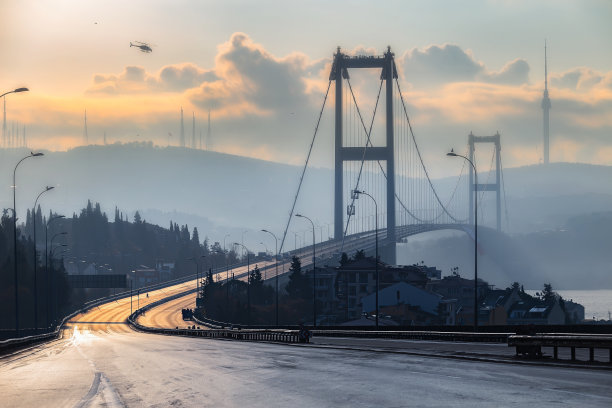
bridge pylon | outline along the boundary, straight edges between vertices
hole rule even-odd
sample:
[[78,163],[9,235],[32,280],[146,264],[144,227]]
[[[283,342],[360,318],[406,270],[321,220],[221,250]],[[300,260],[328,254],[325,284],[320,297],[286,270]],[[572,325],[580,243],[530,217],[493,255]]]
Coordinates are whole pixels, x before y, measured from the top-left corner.
[[[342,240],[344,233],[344,216],[345,204],[343,200],[344,185],[343,174],[343,162],[348,161],[375,161],[386,162],[386,241],[380,245],[384,248],[382,257],[386,262],[395,263],[396,255],[395,245],[396,241],[395,176],[393,93],[393,82],[398,76],[393,53],[389,47],[383,56],[349,56],[341,52],[340,46],[334,56],[329,79],[335,82],[335,167],[334,190],[334,240]],[[348,68],[381,68],[381,79],[385,81],[386,121],[386,141],[385,146],[372,146],[367,148],[364,156],[364,147],[344,147],[343,142],[343,79],[349,79]]]
[[501,231],[501,198],[500,189],[501,185],[500,180],[501,170],[500,153],[501,149],[500,136],[499,132],[491,136],[475,136],[471,131],[468,137],[469,155],[470,160],[474,163],[475,143],[494,143],[495,147],[495,160],[496,174],[495,183],[481,183],[475,184],[474,179],[474,169],[469,165],[469,194],[469,220],[470,224],[474,224],[474,191],[492,191],[496,193],[496,227],[498,231]]

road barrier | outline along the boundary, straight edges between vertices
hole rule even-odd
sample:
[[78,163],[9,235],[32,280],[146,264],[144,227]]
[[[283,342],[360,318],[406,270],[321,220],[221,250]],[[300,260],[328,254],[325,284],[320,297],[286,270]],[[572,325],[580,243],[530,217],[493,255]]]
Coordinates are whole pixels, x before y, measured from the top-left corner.
[[195,337],[218,338],[248,341],[259,341],[289,343],[297,343],[304,342],[298,330],[282,330],[260,329],[245,330],[235,329],[222,329],[216,328],[204,330],[197,328],[176,329],[156,328],[141,325],[137,322],[137,318],[148,310],[167,302],[185,295],[181,293],[152,303],[142,308],[137,310],[128,317],[127,321],[129,325],[140,331],[157,334],[172,335]]
[[558,349],[561,347],[570,348],[571,361],[576,361],[576,348],[589,349],[589,362],[595,362],[595,349],[607,349],[609,353],[609,358],[608,362],[612,365],[612,336],[592,334],[588,335],[564,334],[538,334],[534,335],[512,335],[508,337],[508,347],[516,347],[516,355],[534,358],[543,358],[542,347],[553,347],[553,358],[558,361]]
[[459,342],[486,342],[503,343],[507,342],[509,333],[488,333],[432,331],[398,331],[386,330],[382,331],[368,330],[327,330],[323,329],[317,330],[311,330],[313,336],[328,337],[346,337],[369,338],[402,339]]

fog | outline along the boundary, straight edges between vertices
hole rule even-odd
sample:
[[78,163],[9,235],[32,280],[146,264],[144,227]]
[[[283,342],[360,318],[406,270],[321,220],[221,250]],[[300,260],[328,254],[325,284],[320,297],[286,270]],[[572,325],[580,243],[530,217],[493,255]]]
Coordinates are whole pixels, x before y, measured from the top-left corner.
[[[146,143],[136,144],[80,147],[64,152],[46,152],[44,157],[29,159],[19,167],[17,177],[17,208],[19,217],[24,219],[27,206],[31,208],[38,193],[48,185],[57,187],[39,201],[45,215],[49,210],[70,216],[85,206],[88,199],[100,203],[103,210],[112,217],[116,205],[130,220],[137,209],[146,221],[167,227],[171,221],[198,228],[201,238],[222,242],[244,241],[254,251],[264,251],[263,241],[270,250],[274,245],[260,230],[264,228],[282,235],[298,183],[301,167],[206,151],[169,147],[160,148]],[[481,232],[480,277],[503,288],[518,280],[528,288],[539,288],[545,281],[560,289],[612,288],[612,253],[610,246],[612,223],[612,167],[565,163],[555,163],[548,166],[529,166],[504,170],[506,207],[502,204],[502,234]],[[444,232],[426,234],[409,238],[399,251],[398,263],[414,263],[422,261],[447,273],[457,265],[461,274],[471,278],[473,271],[473,243],[467,234]],[[317,241],[331,235],[333,171],[325,168],[310,168],[308,172],[295,210],[307,213],[317,224]],[[14,164],[29,151],[0,149],[0,208],[12,208],[12,173]],[[483,195],[479,225],[495,228],[494,193]],[[310,242],[308,225],[293,222],[288,238],[284,249]],[[458,181],[455,177],[433,180],[442,197],[448,197]]]

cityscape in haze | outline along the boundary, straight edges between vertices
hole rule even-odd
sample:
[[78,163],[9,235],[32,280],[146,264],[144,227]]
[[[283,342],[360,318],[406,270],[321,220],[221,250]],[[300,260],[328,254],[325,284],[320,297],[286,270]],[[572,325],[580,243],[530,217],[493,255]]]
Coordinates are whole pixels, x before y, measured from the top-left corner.
[[[602,0],[580,2],[471,0],[464,2],[350,2],[146,1],[90,3],[70,0],[8,1],[0,4],[2,131],[0,138],[0,315],[0,390],[9,406],[440,406],[557,406],[608,406],[612,337],[612,106],[612,5]],[[410,403],[401,392],[407,385],[416,390]]]

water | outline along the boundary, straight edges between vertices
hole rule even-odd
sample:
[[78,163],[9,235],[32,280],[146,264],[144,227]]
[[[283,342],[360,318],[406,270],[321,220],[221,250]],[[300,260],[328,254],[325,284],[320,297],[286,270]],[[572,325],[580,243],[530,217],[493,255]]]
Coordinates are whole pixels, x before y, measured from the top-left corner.
[[[565,299],[571,300],[584,306],[585,308],[585,319],[608,320],[609,318],[609,312],[612,313],[612,290],[554,290]],[[526,290],[526,292],[532,295],[542,290]]]

